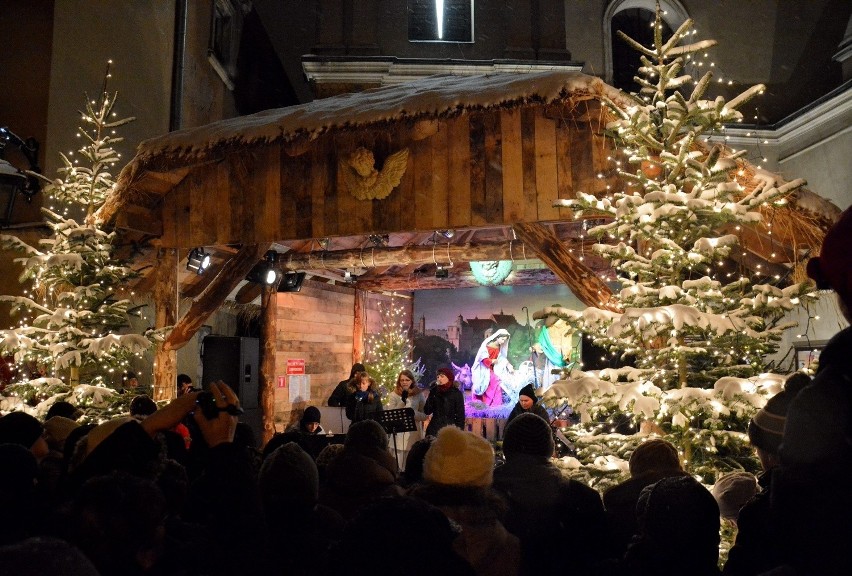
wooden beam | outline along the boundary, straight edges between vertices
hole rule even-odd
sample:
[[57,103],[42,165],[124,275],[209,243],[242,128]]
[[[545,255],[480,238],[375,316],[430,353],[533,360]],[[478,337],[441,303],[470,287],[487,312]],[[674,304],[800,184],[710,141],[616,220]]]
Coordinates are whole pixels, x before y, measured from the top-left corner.
[[[450,269],[448,278],[434,278],[434,267],[430,267],[426,270],[411,272],[406,269],[390,274],[366,278],[359,277],[355,284],[359,291],[408,291],[432,289],[446,289],[471,288],[481,286],[467,267],[463,264]],[[514,270],[501,285],[503,286],[550,285],[564,284],[562,280],[547,268]]]
[[122,207],[120,212],[116,216],[115,227],[120,229],[132,231],[155,237],[160,237],[163,233],[163,223],[161,213],[142,206],[129,204]]
[[506,260],[526,259],[533,256],[523,242],[517,241],[496,243],[460,244],[450,244],[441,241],[434,245],[411,245],[399,247],[371,248],[327,252],[301,253],[288,252],[280,261],[283,268],[290,270],[306,270],[330,268],[372,268],[399,265],[446,264],[458,262]]
[[592,269],[579,260],[553,232],[545,226],[537,223],[517,223],[512,226],[517,234],[556,275],[571,289],[581,302],[587,305],[610,310],[618,310],[610,301],[612,293],[608,286],[604,283]]
[[258,400],[262,417],[262,440],[261,445],[265,445],[275,433],[274,413],[276,346],[276,328],[277,290],[271,286],[265,286],[262,291],[261,302],[261,313],[262,317],[260,347],[260,360]]
[[[155,327],[162,328],[173,325],[177,318],[178,297],[177,292],[177,268],[179,260],[179,255],[175,249],[162,249],[158,251],[154,272],[155,280],[153,293],[155,312]],[[157,401],[164,400],[170,400],[176,397],[177,358],[175,349],[167,349],[164,342],[157,345],[154,362],[153,399]]]
[[214,280],[192,305],[185,315],[175,325],[164,344],[165,350],[175,350],[184,346],[204,323],[208,317],[220,307],[227,297],[252,268],[262,259],[264,255],[271,247],[271,243],[244,245],[238,253],[224,264]]

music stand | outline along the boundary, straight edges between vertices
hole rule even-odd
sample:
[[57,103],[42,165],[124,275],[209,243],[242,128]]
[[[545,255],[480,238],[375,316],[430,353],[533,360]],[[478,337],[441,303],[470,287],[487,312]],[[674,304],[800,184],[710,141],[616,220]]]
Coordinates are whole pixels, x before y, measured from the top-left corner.
[[396,433],[411,432],[418,430],[414,418],[414,411],[411,407],[398,409],[384,410],[378,414],[378,421],[387,433],[392,436],[394,449],[394,455],[398,460],[398,451],[396,441]]

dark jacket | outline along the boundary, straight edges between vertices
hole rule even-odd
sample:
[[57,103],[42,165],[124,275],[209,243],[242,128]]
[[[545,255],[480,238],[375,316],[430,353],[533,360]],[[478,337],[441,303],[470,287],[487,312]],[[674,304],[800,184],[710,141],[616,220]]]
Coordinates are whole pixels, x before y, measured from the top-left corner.
[[493,488],[507,498],[509,506],[504,522],[506,528],[520,539],[522,555],[523,574],[555,574],[564,571],[566,559],[570,559],[571,574],[585,574],[592,564],[602,559],[606,553],[608,534],[602,501],[597,491],[577,481],[566,478],[546,457],[523,454],[510,454],[505,464],[495,469]]
[[772,476],[770,505],[780,533],[779,547],[786,562],[803,573],[828,575],[852,573],[852,494],[847,485],[852,473],[852,328],[846,328],[834,336],[820,355],[819,367],[811,385],[806,387],[793,399],[788,410],[780,452],[781,466]]
[[347,417],[353,423],[368,419],[378,420],[379,414],[383,409],[380,397],[377,393],[371,392],[366,398],[357,393],[352,394],[348,397],[345,411]]
[[425,433],[434,437],[440,429],[451,424],[464,430],[465,418],[465,407],[463,394],[455,385],[451,385],[446,391],[442,392],[436,384],[430,388],[429,394],[424,406],[424,413],[432,416]]
[[335,407],[346,407],[348,398],[351,394],[348,390],[349,379],[339,382],[328,399],[328,406]]
[[609,557],[620,558],[624,555],[633,536],[638,533],[639,528],[636,516],[636,508],[640,493],[645,487],[655,483],[660,480],[672,476],[686,476],[687,472],[674,470],[662,471],[652,471],[629,478],[629,479],[606,490],[602,497],[610,534],[610,548]]

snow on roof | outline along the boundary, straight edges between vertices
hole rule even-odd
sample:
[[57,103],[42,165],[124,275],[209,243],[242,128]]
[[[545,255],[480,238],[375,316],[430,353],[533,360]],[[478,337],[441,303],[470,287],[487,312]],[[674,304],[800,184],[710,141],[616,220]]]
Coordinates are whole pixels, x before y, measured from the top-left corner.
[[624,99],[621,93],[598,78],[576,72],[549,71],[537,73],[505,73],[471,76],[437,75],[405,83],[322,99],[301,105],[263,111],[255,114],[218,121],[204,126],[177,131],[143,141],[137,149],[137,161],[143,163],[161,155],[199,157],[214,148],[237,144],[243,145],[279,141],[288,141],[305,134],[313,138],[329,129],[362,126],[378,122],[448,115],[464,109],[493,107],[528,101],[552,102],[573,93],[604,95],[614,100]]

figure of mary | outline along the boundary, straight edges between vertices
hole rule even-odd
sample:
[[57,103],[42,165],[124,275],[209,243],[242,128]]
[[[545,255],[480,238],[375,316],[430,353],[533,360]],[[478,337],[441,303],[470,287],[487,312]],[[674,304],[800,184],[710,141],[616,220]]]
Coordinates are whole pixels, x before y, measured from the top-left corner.
[[499,406],[503,404],[501,385],[509,385],[513,369],[508,360],[508,346],[510,334],[506,329],[499,329],[485,339],[480,346],[472,367],[472,393],[475,399],[482,402],[488,406]]

